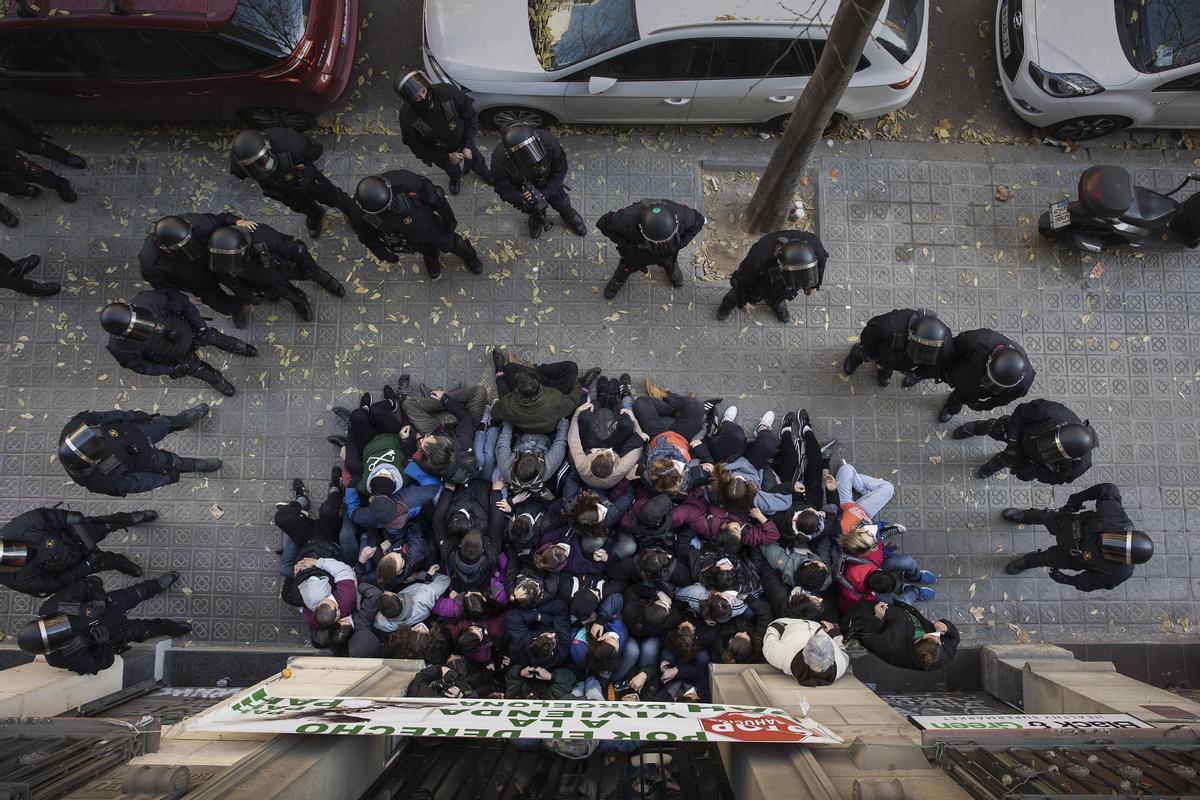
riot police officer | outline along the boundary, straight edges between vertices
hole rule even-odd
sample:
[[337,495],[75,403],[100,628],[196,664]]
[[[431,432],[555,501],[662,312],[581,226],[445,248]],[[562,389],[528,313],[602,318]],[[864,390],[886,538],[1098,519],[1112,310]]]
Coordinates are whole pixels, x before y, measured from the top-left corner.
[[752,246],[738,268],[730,277],[731,290],[723,297],[717,312],[717,320],[724,321],[739,305],[747,314],[754,303],[765,302],[772,307],[779,322],[790,322],[790,313],[786,304],[801,292],[809,296],[821,287],[828,255],[817,236],[806,231],[779,231],[765,236]]
[[560,143],[548,132],[519,123],[507,126],[502,135],[502,146],[493,152],[491,167],[493,185],[500,197],[527,215],[530,236],[537,239],[547,226],[546,215],[548,208],[554,208],[571,231],[579,236],[586,236],[587,228],[581,215],[572,207],[567,189],[564,185],[568,170],[567,157]]
[[191,624],[167,619],[130,619],[126,614],[142,602],[168,589],[179,580],[179,573],[171,571],[157,578],[140,582],[128,588],[106,592],[101,577],[90,576],[64,589],[43,603],[39,609],[39,617],[25,624],[17,633],[17,643],[21,650],[32,655],[43,655],[49,665],[82,674],[96,674],[112,665],[116,656],[128,650],[131,644],[162,636],[183,636],[191,632]]
[[653,200],[645,199],[618,210],[606,213],[596,223],[597,229],[616,244],[620,260],[616,270],[604,289],[605,299],[612,299],[618,294],[630,275],[637,271],[646,272],[651,265],[662,265],[673,286],[679,289],[683,284],[683,275],[678,263],[678,254],[701,230],[706,222],[703,215],[685,205],[669,200]]
[[1039,399],[1018,404],[1009,415],[965,423],[954,430],[952,438],[961,439],[984,435],[1006,444],[1006,448],[977,469],[977,477],[985,479],[1005,468],[1009,468],[1017,479],[1056,485],[1070,483],[1083,475],[1092,465],[1091,451],[1100,444],[1098,437],[1088,421],[1083,421],[1066,406],[1053,401]]
[[56,295],[62,289],[58,282],[41,282],[25,277],[40,265],[41,258],[36,255],[30,255],[15,261],[0,253],[0,288],[7,288],[26,295],[36,297],[44,297]]
[[320,237],[326,206],[336,207],[352,222],[355,211],[349,196],[326,177],[315,164],[323,152],[323,145],[290,128],[277,127],[261,131],[251,130],[242,131],[235,137],[231,155],[231,174],[240,179],[252,178],[261,186],[264,196],[278,201],[292,210],[305,216],[307,230],[313,239]]
[[927,378],[935,378],[940,375],[952,352],[952,334],[948,326],[932,310],[896,309],[871,318],[864,327],[857,341],[844,360],[842,370],[846,376],[852,375],[864,362],[873,361],[877,363],[877,381],[879,386],[886,387],[891,383],[893,371],[901,371],[905,376],[902,384],[906,389]]
[[[1006,508],[1002,513],[1003,518],[1017,524],[1044,525],[1056,539],[1056,544],[1048,548],[1019,556],[1011,560],[1005,567],[1007,574],[1016,574],[1035,567],[1050,567],[1050,576],[1056,583],[1071,585],[1083,592],[1114,588],[1132,576],[1135,565],[1145,563],[1153,556],[1154,542],[1143,532],[1137,530],[1123,508],[1118,487],[1110,483],[1102,483],[1071,495],[1066,505],[1059,510]],[[1083,504],[1094,500],[1094,510],[1081,511]],[[1078,571],[1076,575],[1066,575],[1059,570]]]
[[[25,154],[42,156],[75,168],[86,168],[85,160],[52,143],[49,136],[27,115],[16,107],[6,98],[0,96],[0,171],[3,175],[0,189],[11,194],[37,195],[39,185],[54,190],[64,202],[73,203],[78,199],[68,180],[30,160]],[[17,219],[8,209],[4,209],[3,222],[11,227],[16,227]]]
[[487,160],[476,146],[477,116],[470,96],[451,83],[432,84],[424,72],[417,70],[405,74],[393,87],[402,104],[398,114],[402,140],[421,161],[430,166],[436,165],[448,174],[450,194],[456,195],[460,192],[461,178],[466,171],[474,171],[487,183],[491,183]]
[[157,519],[157,512],[148,510],[89,517],[68,509],[43,507],[24,512],[0,528],[0,584],[19,592],[37,597],[46,597],[91,574],[111,569],[139,578],[143,572],[139,566],[123,555],[100,550],[98,544],[111,532]]
[[256,223],[241,219],[229,212],[218,214],[184,214],[163,217],[155,223],[139,254],[141,276],[154,288],[178,290],[196,297],[219,313],[232,317],[235,327],[244,329],[248,323],[247,315],[242,303],[222,288],[218,276],[211,272],[208,265],[208,242],[211,235],[217,228],[232,225],[251,229]]
[[940,422],[945,423],[961,411],[963,405],[977,411],[986,411],[1006,405],[1026,395],[1034,382],[1035,372],[1022,348],[1010,338],[990,329],[976,329],[957,334],[952,341],[952,356],[946,363],[940,379],[948,383],[953,389],[939,413]]
[[233,396],[236,388],[214,367],[200,358],[197,351],[202,345],[211,345],[236,355],[254,357],[258,351],[253,345],[210,328],[195,306],[181,292],[165,289],[154,289],[141,291],[128,303],[111,303],[100,311],[101,326],[110,336],[107,348],[120,365],[142,375],[199,378],[225,396]]
[[77,169],[84,169],[87,165],[84,159],[53,143],[50,136],[43,131],[32,118],[19,109],[6,97],[0,96],[0,149],[16,149],[31,155],[41,156]]
[[58,454],[65,471],[77,483],[90,491],[115,496],[145,492],[177,482],[183,472],[213,472],[221,468],[220,459],[182,457],[170,452],[156,448],[155,444],[173,432],[186,429],[208,414],[209,405],[201,403],[176,415],[149,414],[139,411],[80,412],[70,419],[60,434]]
[[242,302],[257,304],[267,300],[283,299],[291,303],[303,321],[313,321],[314,311],[306,293],[290,281],[297,280],[312,280],[333,296],[342,297],[346,293],[340,282],[317,264],[303,242],[260,223],[250,230],[232,226],[216,229],[210,239],[209,252],[210,268]]
[[460,257],[473,274],[482,274],[483,266],[473,246],[467,239],[456,232],[457,220],[441,189],[426,178],[407,170],[393,170],[381,174],[368,176],[360,181],[356,189],[355,200],[362,212],[358,228],[359,238],[377,258],[394,264],[399,261],[398,253],[422,253],[429,278],[435,279],[442,275],[438,252],[450,252]]

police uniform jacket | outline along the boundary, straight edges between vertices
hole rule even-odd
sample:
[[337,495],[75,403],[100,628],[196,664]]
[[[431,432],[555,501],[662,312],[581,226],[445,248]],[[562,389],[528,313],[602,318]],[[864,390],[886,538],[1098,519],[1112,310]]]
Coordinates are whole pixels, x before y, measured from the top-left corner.
[[[69,615],[76,638],[66,646],[47,654],[46,659],[48,665],[82,674],[95,674],[111,666],[117,654],[129,649],[124,637],[124,628],[128,617],[108,604],[93,618],[73,614]],[[62,604],[82,604],[91,601],[107,601],[107,596],[102,579],[96,576],[89,576],[59,592],[42,604],[38,613],[42,616],[58,613]]]
[[0,572],[0,584],[19,592],[38,597],[49,596],[87,575],[91,568],[85,561],[87,554],[76,536],[67,524],[68,511],[64,509],[39,508],[22,513],[0,528],[0,539],[23,544],[30,549],[25,565],[15,572]]
[[775,249],[780,238],[792,241],[805,241],[813,248],[818,258],[818,278],[817,289],[822,285],[828,255],[817,236],[805,231],[779,231],[765,236],[752,246],[736,270],[730,277],[730,283],[743,302],[766,301],[773,304],[794,299],[801,290],[792,284],[779,266],[775,254]]
[[1089,470],[1093,462],[1090,451],[1080,459],[1063,463],[1057,468],[1052,468],[1039,461],[1036,443],[1036,435],[1048,429],[1052,429],[1062,424],[1082,423],[1074,412],[1058,402],[1042,399],[1021,403],[1015,407],[1007,422],[1007,440],[1022,458],[1022,462],[1010,469],[1018,479],[1055,485],[1071,483]]
[[[193,294],[218,286],[217,276],[208,269],[207,254],[199,260],[191,261],[162,252],[157,246],[151,234],[146,240],[139,254],[139,261],[142,278],[155,288],[175,289]],[[180,215],[192,226],[193,235],[207,241],[214,230],[220,227],[233,226],[239,218],[229,211],[218,214],[188,213]]]
[[[1060,558],[1057,569],[1078,570],[1080,574],[1064,577],[1064,581],[1082,591],[1114,588],[1132,576],[1134,567],[1104,559],[1099,537],[1102,532],[1122,532],[1135,527],[1123,508],[1120,492],[1117,486],[1111,483],[1101,483],[1071,495],[1066,505],[1048,521],[1046,526],[1058,541],[1054,548]],[[1084,502],[1095,501],[1095,510],[1077,511]]]
[[428,179],[408,170],[393,170],[382,174],[391,185],[395,201],[401,206],[374,217],[379,221],[377,226],[371,222],[372,215],[364,215],[360,224],[365,234],[377,239],[393,251],[417,251],[429,248],[435,248],[447,251],[453,246],[457,221],[452,208],[440,188]]
[[43,138],[44,134],[34,120],[4,97],[0,97],[0,149],[25,149],[34,140]]
[[493,152],[490,166],[495,190],[502,199],[523,210],[527,205],[522,193],[523,179],[527,180],[548,199],[564,191],[564,183],[568,170],[567,158],[564,150],[558,141],[546,131],[538,130],[534,132],[548,156],[534,168],[522,171],[512,163],[504,147],[497,147]]
[[[278,163],[274,172],[264,178],[255,178],[266,197],[282,200],[288,196],[301,193],[322,175],[314,163],[323,153],[323,145],[294,129],[279,127],[260,131],[270,144],[272,152]],[[230,173],[241,180],[252,177],[231,155]]]
[[156,333],[144,341],[135,341],[110,334],[107,349],[122,366],[144,375],[171,375],[176,366],[192,357],[198,345],[197,336],[206,329],[206,324],[195,305],[184,295],[174,290],[154,289],[140,292],[130,301],[131,305],[142,307],[154,312],[163,328],[161,333]]
[[475,141],[477,130],[477,118],[472,99],[457,87],[447,83],[433,85],[430,91],[433,103],[431,108],[423,114],[405,102],[398,111],[402,140],[411,150],[415,156],[428,165],[448,154],[470,148],[476,158],[480,157]]
[[944,342],[938,353],[938,363],[934,365],[917,365],[906,351],[910,326],[921,314],[917,309],[897,309],[875,316],[869,320],[860,335],[860,345],[867,358],[877,363],[880,368],[888,369],[930,377],[936,377],[949,361],[953,352],[953,340]]
[[60,442],[81,424],[97,427],[107,442],[109,451],[119,462],[118,468],[106,475],[96,467],[77,468],[73,463],[63,466],[72,479],[91,491],[116,496],[146,491],[176,482],[177,476],[150,471],[156,446],[138,424],[150,421],[151,417],[146,412],[113,410],[100,412],[84,411],[73,416],[64,427],[59,438]]
[[314,263],[306,245],[296,238],[259,223],[253,231],[244,231],[250,243],[241,274],[234,276],[221,276],[220,281],[240,299],[247,300],[252,293],[276,294],[288,281],[309,277],[313,272]]
[[[615,243],[622,262],[630,267],[639,268],[662,263],[675,257],[702,229],[705,221],[703,215],[685,205],[669,200],[650,201],[646,200],[605,214],[597,221],[596,226],[600,232]],[[665,207],[674,213],[678,223],[678,241],[675,253],[668,255],[652,253],[647,247],[639,226],[641,215],[644,209],[651,205]]]
[[1025,352],[1015,341],[993,330],[984,328],[966,331],[955,336],[953,342],[953,357],[946,365],[942,379],[952,386],[955,394],[964,405],[976,411],[991,410],[1008,404],[1026,395],[1034,382],[1035,370],[1029,365],[1022,381],[1012,388],[1002,389],[992,386],[987,380],[987,362],[992,351],[1001,345],[1016,347],[1021,353]]

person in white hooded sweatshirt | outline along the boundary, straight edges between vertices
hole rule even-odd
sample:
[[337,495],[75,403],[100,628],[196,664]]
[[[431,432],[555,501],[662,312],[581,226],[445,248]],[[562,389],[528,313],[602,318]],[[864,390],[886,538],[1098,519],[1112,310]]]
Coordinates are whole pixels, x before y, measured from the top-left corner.
[[801,686],[828,686],[848,672],[850,664],[840,629],[832,623],[780,617],[769,625],[763,639],[762,651],[765,660],[782,671],[795,677]]

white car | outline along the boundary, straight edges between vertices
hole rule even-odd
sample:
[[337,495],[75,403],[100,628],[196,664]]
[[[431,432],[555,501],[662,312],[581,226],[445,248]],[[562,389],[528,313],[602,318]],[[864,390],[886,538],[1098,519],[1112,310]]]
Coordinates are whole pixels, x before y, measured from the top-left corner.
[[[560,123],[703,123],[783,121],[791,112],[821,53],[838,3],[831,0],[643,0],[425,0],[423,60],[432,79],[456,83],[472,94],[483,125],[501,127],[517,120],[538,126]],[[837,106],[837,113],[849,119],[869,118],[904,106],[914,94],[923,75],[928,37],[928,0],[890,0],[867,43],[857,72]],[[797,18],[811,7],[821,9],[813,18]]]
[[1017,114],[1034,126],[1047,128],[1053,137],[1070,140],[1091,139],[1126,127],[1177,128],[1200,127],[1200,0],[999,0],[996,19],[998,63],[1004,92]]

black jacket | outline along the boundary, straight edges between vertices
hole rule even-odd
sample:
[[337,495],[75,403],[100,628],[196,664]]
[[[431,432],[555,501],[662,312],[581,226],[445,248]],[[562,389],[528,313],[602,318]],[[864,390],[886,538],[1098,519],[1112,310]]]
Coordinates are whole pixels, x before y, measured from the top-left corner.
[[[551,669],[566,662],[572,637],[567,607],[561,600],[553,599],[534,609],[526,609],[510,606],[505,615],[506,632],[509,637],[509,653],[515,663],[530,666],[541,666]],[[553,632],[556,637],[556,648],[549,659],[534,659],[529,653],[529,645],[536,637],[547,632]]]
[[[270,143],[272,151],[279,163],[275,171],[265,178],[256,179],[266,197],[281,200],[290,195],[301,193],[321,175],[314,162],[323,154],[323,145],[294,129],[281,127],[260,131]],[[243,180],[251,177],[231,155],[230,171],[233,176]]]
[[[917,637],[916,627],[919,623],[924,634],[934,632],[934,625],[916,609],[904,603],[897,601],[889,605],[883,619],[877,618],[874,613],[875,602],[861,599],[848,613],[847,620],[850,636],[858,639],[867,650],[892,666],[908,669],[917,669],[913,657],[913,645]],[[948,630],[941,635],[942,656],[931,669],[937,669],[947,665],[955,656],[959,642],[959,633],[952,622],[942,619]]]
[[276,297],[289,281],[311,277],[315,272],[316,265],[306,245],[296,238],[259,223],[254,231],[244,231],[250,241],[250,246],[244,260],[241,273],[236,276],[221,276],[220,280],[242,303],[262,300],[257,295]]
[[452,84],[443,83],[434,85],[430,91],[433,102],[432,106],[422,114],[407,103],[402,104],[398,114],[402,140],[418,159],[429,165],[449,153],[471,148],[476,158],[480,157],[475,142],[478,126],[472,98]]
[[[148,236],[139,254],[141,276],[154,288],[174,289],[193,294],[219,285],[218,276],[209,269],[207,255],[195,261],[190,261],[162,252],[155,243],[153,236]],[[189,222],[193,230],[193,235],[207,242],[213,231],[220,227],[233,226],[239,218],[229,211],[218,214],[191,213],[178,215]]]
[[919,310],[905,308],[893,310],[871,318],[861,332],[859,342],[866,357],[877,363],[880,368],[912,373],[929,378],[937,377],[949,362],[953,351],[953,340],[944,343],[938,353],[938,363],[934,365],[918,365],[909,357],[906,351],[909,330],[912,323],[920,314]]
[[109,451],[119,462],[115,470],[106,475],[97,467],[80,468],[64,463],[64,469],[75,482],[93,492],[115,496],[144,492],[177,482],[179,478],[178,471],[157,472],[151,470],[155,445],[140,426],[152,419],[146,412],[113,410],[100,412],[84,411],[73,416],[64,427],[59,438],[60,442],[80,424],[99,427],[109,445]]
[[207,326],[199,311],[183,293],[169,289],[153,289],[140,292],[132,298],[129,304],[147,309],[155,313],[164,329],[145,341],[135,341],[111,335],[106,347],[120,365],[142,375],[172,375],[178,366],[192,359],[199,344],[198,339]]
[[1092,467],[1091,451],[1078,460],[1066,462],[1053,469],[1039,461],[1035,438],[1038,433],[1061,425],[1082,422],[1076,414],[1064,405],[1050,400],[1040,399],[1018,404],[1006,421],[1008,445],[1021,457],[1023,461],[1010,469],[1018,479],[1056,485],[1072,483]]
[[68,515],[80,515],[62,508],[38,508],[22,513],[0,528],[0,539],[26,545],[30,550],[26,563],[19,569],[13,572],[0,571],[0,584],[19,592],[37,597],[45,597],[61,590],[92,572],[94,567],[86,561],[88,552],[68,523]]
[[[1059,559],[1058,569],[1078,570],[1080,574],[1063,576],[1060,581],[1083,591],[1114,588],[1132,576],[1135,567],[1110,561],[1103,558],[1099,535],[1104,532],[1118,532],[1136,528],[1124,510],[1119,488],[1111,483],[1101,483],[1071,495],[1067,504],[1047,522],[1047,528],[1055,536],[1057,543],[1052,547]],[[1079,510],[1082,504],[1094,500],[1094,510]],[[1074,546],[1074,535],[1077,524],[1080,537],[1078,547]],[[1078,556],[1071,551],[1078,549]]]
[[527,180],[545,196],[550,197],[563,191],[568,169],[567,157],[560,143],[548,132],[540,130],[535,132],[547,154],[547,158],[533,169],[521,171],[512,163],[503,147],[497,147],[493,152],[490,167],[496,192],[505,201],[523,211],[530,211],[522,194],[523,179]]
[[[615,243],[622,262],[631,267],[638,268],[662,263],[672,259],[702,230],[705,221],[703,215],[683,204],[665,200],[642,200],[624,208],[606,213],[596,223],[597,230]],[[678,238],[674,253],[667,255],[653,253],[648,248],[639,226],[640,218],[644,208],[651,205],[662,206],[673,212],[678,222]]]
[[[75,615],[69,615],[76,638],[65,647],[47,654],[46,661],[50,666],[70,670],[79,674],[96,674],[112,665],[117,655],[129,649],[124,633],[127,616],[110,605],[91,620]],[[96,576],[90,576],[67,587],[43,603],[38,612],[40,616],[53,615],[65,603],[83,603],[108,600],[102,580]]]
[[792,285],[779,267],[774,250],[781,238],[791,241],[805,241],[812,246],[818,257],[818,289],[822,285],[828,255],[816,234],[803,231],[785,230],[767,234],[751,247],[737,269],[730,275],[730,283],[742,300],[749,302],[765,301],[775,303],[791,300],[796,297],[800,290]]
[[955,394],[962,403],[973,410],[984,411],[1004,406],[1026,395],[1034,382],[1035,371],[1030,364],[1022,381],[1010,389],[1001,389],[991,386],[987,379],[987,362],[992,351],[1002,345],[1012,346],[1024,353],[1023,348],[1010,338],[987,328],[966,331],[955,336],[953,342],[953,357],[946,364],[942,379],[951,385]]
[[45,135],[35,121],[23,111],[15,106],[7,97],[0,96],[0,149],[27,149],[32,140],[42,139]]
[[654,624],[646,620],[645,613],[647,607],[654,604],[659,590],[642,584],[635,584],[626,587],[623,594],[624,602],[622,617],[630,636],[636,639],[652,637],[663,637],[680,624],[685,618],[679,606],[672,603],[665,620],[659,624]]
[[381,174],[391,185],[395,202],[401,207],[377,215],[362,214],[356,229],[364,243],[375,243],[395,252],[412,252],[431,247],[448,251],[452,245],[457,222],[454,212],[441,189],[428,179],[408,170],[398,169]]

